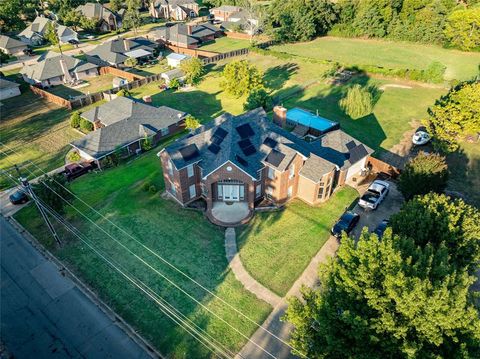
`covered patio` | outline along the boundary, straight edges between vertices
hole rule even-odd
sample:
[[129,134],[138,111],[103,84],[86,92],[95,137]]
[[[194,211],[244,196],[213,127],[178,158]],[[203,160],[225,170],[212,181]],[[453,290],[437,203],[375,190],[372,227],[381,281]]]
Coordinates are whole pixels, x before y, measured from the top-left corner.
[[252,214],[249,208],[248,202],[232,202],[218,201],[213,203],[211,214],[214,220],[220,224],[233,225],[242,223],[246,219]]

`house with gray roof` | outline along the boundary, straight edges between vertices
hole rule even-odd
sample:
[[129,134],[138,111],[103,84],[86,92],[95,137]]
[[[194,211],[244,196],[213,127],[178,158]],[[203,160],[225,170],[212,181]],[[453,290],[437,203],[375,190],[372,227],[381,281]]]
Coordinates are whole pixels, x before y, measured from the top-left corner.
[[154,0],[150,2],[149,11],[150,15],[154,18],[160,18],[169,20],[184,21],[189,18],[193,18],[199,16],[199,7],[198,3],[194,0]]
[[[42,44],[44,40],[45,33],[49,25],[53,23],[50,19],[41,16],[37,16],[33,22],[25,29],[18,35],[21,41],[29,45],[33,46],[37,46]],[[67,43],[72,40],[78,41],[78,35],[75,31],[68,27],[60,24],[55,24],[58,37],[59,37],[60,43]]]
[[0,100],[4,100],[13,97],[17,96],[21,94],[20,88],[20,84],[16,83],[17,82],[7,80],[2,78],[0,78]]
[[150,58],[156,55],[158,44],[145,38],[139,37],[141,38],[127,39],[122,39],[120,38],[109,41],[97,46],[92,50],[85,53],[87,61],[94,63],[100,66],[109,66],[120,67],[124,66],[124,62],[130,57],[133,57],[140,61]]
[[36,63],[29,65],[25,65],[20,72],[25,82],[44,88],[62,84],[70,84],[74,82],[99,75],[98,65],[81,60],[67,55],[49,51],[41,56]]
[[0,51],[2,51],[8,55],[13,56],[23,56],[25,52],[23,52],[27,47],[27,45],[21,41],[15,39],[11,37],[4,35],[0,35]]
[[223,35],[223,32],[215,26],[206,22],[207,23],[193,24],[188,24],[178,23],[172,26],[165,26],[157,28],[150,32],[148,36],[152,38],[156,41],[167,44],[177,46],[189,48],[197,48],[203,43],[214,41],[216,37]]
[[[235,117],[228,113],[199,128],[189,135],[168,146],[158,153],[161,162],[167,192],[183,206],[200,199],[206,202],[206,214],[213,223],[226,226],[243,223],[250,218],[256,205],[265,198],[276,204],[282,204],[294,198],[298,198],[312,205],[328,200],[337,187],[341,186],[361,171],[366,165],[368,159],[373,150],[336,127],[326,132],[316,141],[308,142],[268,120],[264,110],[260,108]],[[235,213],[233,222],[228,220],[229,216],[224,216],[225,212]]]
[[75,8],[77,12],[89,19],[97,20],[97,26],[99,30],[104,32],[115,31],[121,28],[122,24],[122,17],[118,14],[107,8],[101,4],[97,2],[88,2]]
[[148,137],[154,146],[161,140],[168,136],[184,129],[184,123],[187,113],[165,106],[156,107],[127,97],[118,97],[113,100],[83,113],[80,116],[94,125],[94,130],[82,138],[71,143],[72,147],[86,160],[95,160],[100,167],[102,159],[121,149],[125,155],[131,155],[141,151],[141,143]]

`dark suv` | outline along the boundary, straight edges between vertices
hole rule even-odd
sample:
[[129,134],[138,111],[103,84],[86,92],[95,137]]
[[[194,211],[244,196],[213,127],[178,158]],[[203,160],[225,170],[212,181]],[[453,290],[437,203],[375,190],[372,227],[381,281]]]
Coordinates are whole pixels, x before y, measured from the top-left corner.
[[347,236],[357,224],[360,218],[360,215],[351,211],[346,211],[334,225],[331,230],[331,234],[337,238],[341,238],[343,232],[346,232]]
[[68,181],[72,181],[72,180],[81,176],[86,173],[90,172],[98,167],[96,163],[92,161],[92,162],[73,163],[66,166],[65,167],[65,171],[64,169],[63,173]]

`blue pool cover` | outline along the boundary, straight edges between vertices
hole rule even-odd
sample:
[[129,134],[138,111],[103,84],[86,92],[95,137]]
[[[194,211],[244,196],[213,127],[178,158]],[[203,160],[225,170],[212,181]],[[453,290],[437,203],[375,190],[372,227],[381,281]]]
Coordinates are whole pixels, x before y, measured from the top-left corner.
[[307,111],[300,108],[294,108],[287,111],[286,117],[288,122],[299,124],[306,126],[324,133],[334,129],[338,128],[339,124],[336,122],[331,121]]

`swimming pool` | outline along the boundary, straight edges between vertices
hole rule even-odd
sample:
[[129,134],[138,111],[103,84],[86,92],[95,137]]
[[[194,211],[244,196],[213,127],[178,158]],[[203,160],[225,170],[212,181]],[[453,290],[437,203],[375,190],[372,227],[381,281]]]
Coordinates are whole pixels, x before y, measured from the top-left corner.
[[287,123],[292,125],[299,124],[311,128],[320,132],[325,133],[333,130],[339,128],[339,124],[337,122],[331,121],[307,111],[300,108],[295,108],[288,110],[286,115]]

